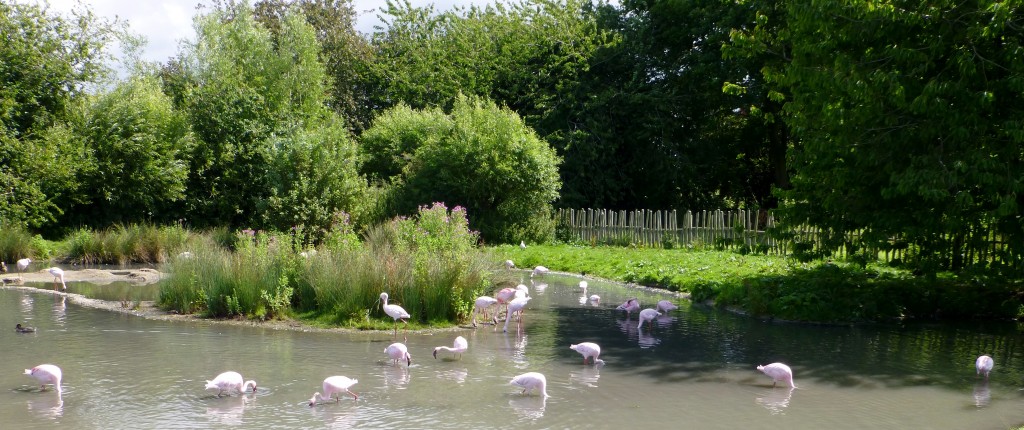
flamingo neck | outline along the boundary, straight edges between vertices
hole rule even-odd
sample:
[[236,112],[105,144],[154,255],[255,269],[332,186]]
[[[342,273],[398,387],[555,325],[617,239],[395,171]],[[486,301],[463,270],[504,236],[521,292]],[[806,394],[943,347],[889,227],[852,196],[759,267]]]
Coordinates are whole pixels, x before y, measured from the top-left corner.
[[252,386],[254,392],[256,390],[256,386],[257,386],[256,382],[252,380],[248,381],[246,381],[243,385],[242,389],[242,393],[243,393],[247,392],[250,386]]

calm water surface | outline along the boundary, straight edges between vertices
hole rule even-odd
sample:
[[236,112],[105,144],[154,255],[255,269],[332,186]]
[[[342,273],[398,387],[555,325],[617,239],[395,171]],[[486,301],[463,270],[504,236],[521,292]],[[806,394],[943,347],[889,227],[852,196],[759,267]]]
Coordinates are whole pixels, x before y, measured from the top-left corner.
[[[0,289],[0,345],[0,414],[4,428],[207,428],[235,425],[257,428],[638,428],[642,426],[711,429],[760,428],[813,429],[1004,429],[1024,423],[1021,327],[1016,324],[923,325],[838,327],[770,323],[687,304],[660,319],[654,329],[637,330],[635,314],[629,321],[613,308],[628,297],[638,296],[644,308],[664,296],[591,280],[589,293],[602,295],[602,304],[581,303],[576,279],[552,276],[533,286],[522,336],[489,326],[430,335],[408,334],[413,366],[391,366],[382,351],[393,341],[391,333],[309,333],[201,323],[166,322],[80,307],[50,293]],[[256,395],[216,397],[203,389],[206,380],[229,369],[259,383]],[[326,376],[343,375],[360,380],[352,389],[361,397],[310,407],[306,404]],[[64,370],[63,395],[40,390],[22,370],[44,363],[56,364]],[[508,382],[516,374],[535,370],[547,376],[550,399],[521,395]],[[792,366],[799,389],[772,388],[770,380],[753,368],[778,360]],[[567,346],[586,340],[602,345],[604,366],[582,365],[582,358]],[[467,337],[471,349],[460,360],[430,355],[435,346],[449,345],[457,334]],[[974,374],[973,361],[981,352],[993,355],[997,365],[987,385]],[[81,285],[68,287],[97,297],[104,286]],[[19,322],[39,328],[36,334],[17,334],[12,327]],[[109,297],[119,301],[131,287],[113,285]]]

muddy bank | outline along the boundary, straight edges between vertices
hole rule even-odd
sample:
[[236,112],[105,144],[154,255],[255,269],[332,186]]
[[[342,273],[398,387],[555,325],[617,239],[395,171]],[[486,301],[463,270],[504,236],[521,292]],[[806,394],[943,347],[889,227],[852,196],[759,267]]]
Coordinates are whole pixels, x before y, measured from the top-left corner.
[[[141,268],[137,269],[100,269],[64,270],[64,282],[88,282],[94,284],[103,285],[115,282],[128,282],[143,285],[155,283],[168,275],[151,268]],[[5,285],[23,285],[27,283],[54,283],[56,278],[45,269],[33,272],[15,273],[7,273],[0,276],[0,280]]]

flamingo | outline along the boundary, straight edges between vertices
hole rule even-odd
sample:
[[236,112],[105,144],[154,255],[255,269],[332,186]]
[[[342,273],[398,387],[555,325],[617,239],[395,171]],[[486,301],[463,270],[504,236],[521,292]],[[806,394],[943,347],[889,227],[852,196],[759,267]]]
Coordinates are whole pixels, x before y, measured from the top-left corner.
[[511,270],[511,269],[515,269],[515,265],[513,261],[511,260],[505,260],[504,264],[505,264],[506,269]]
[[994,364],[994,360],[990,356],[986,355],[982,355],[977,358],[976,363],[977,374],[979,375],[983,374],[987,382],[989,374],[993,368]]
[[514,377],[509,383],[512,385],[523,388],[522,394],[526,395],[528,391],[536,388],[544,399],[550,396],[546,393],[546,379],[543,374],[536,372],[528,372]]
[[657,305],[657,310],[666,313],[670,311],[678,308],[678,306],[672,302],[668,300],[660,300]]
[[47,269],[50,274],[54,276],[54,291],[58,290],[57,289],[57,281],[59,280],[62,285],[62,291],[66,291],[66,285],[64,279],[64,271],[57,267],[52,267]]
[[41,391],[46,391],[46,385],[53,385],[57,393],[62,393],[61,383],[62,375],[62,371],[58,366],[50,364],[42,364],[30,369],[25,369],[24,374],[32,377],[39,381],[41,385]]
[[645,321],[647,321],[650,328],[653,323],[651,322],[655,319],[661,314],[655,309],[648,308],[643,310],[639,314],[639,322],[637,328],[640,329]]
[[395,342],[388,346],[385,350],[385,352],[393,362],[393,364],[398,364],[398,361],[403,359],[407,361],[407,366],[411,366],[411,356],[408,352],[407,346],[402,343]]
[[16,264],[19,271],[19,274],[25,270],[26,270],[32,261],[30,258],[23,258],[18,260],[17,260]]
[[520,246],[521,249],[525,249],[527,248],[527,244],[526,246],[525,241],[521,241]]
[[516,289],[512,288],[503,288],[495,294],[495,298],[497,299],[498,303],[505,306],[507,311],[507,305],[514,297],[515,299]]
[[243,394],[249,390],[250,385],[253,393],[257,391],[257,385],[255,381],[251,380],[243,382],[243,378],[238,372],[228,371],[220,374],[213,380],[206,380],[205,390],[215,389],[219,390],[217,396],[220,397],[223,393],[232,391],[233,390],[238,391],[239,394]]
[[521,298],[526,297],[529,295],[529,291],[528,287],[523,284],[519,284],[516,288],[514,295],[515,298]]
[[380,296],[380,300],[383,301],[383,309],[385,313],[394,319],[395,327],[394,335],[397,337],[397,321],[402,320],[407,326],[408,322],[404,319],[412,317],[402,307],[396,304],[388,304],[388,294],[384,291]]
[[592,364],[596,364],[599,359],[599,356],[601,351],[600,346],[595,343],[589,342],[584,342],[577,344],[571,344],[569,348],[583,355],[583,364],[585,365],[589,356],[591,358]]
[[324,395],[317,391],[309,401],[309,406],[314,406],[317,400],[330,401],[337,393],[337,402],[341,401],[342,392],[346,392],[351,395],[357,400],[358,395],[348,389],[359,381],[343,376],[331,376],[324,379],[322,386]]
[[599,295],[595,294],[594,294],[590,296],[589,299],[592,303],[595,306],[599,304],[601,299]]
[[31,333],[36,331],[36,329],[32,327],[24,326],[20,323],[16,324],[16,332],[21,333]]
[[618,310],[625,310],[627,313],[627,320],[629,319],[631,312],[640,310],[640,306],[639,301],[635,298],[631,298],[616,308]]
[[531,276],[531,277],[544,275],[549,273],[550,271],[549,269],[543,266],[536,266],[534,270],[532,271]]
[[461,354],[468,349],[468,343],[466,339],[462,336],[458,336],[454,341],[453,347],[441,346],[434,348],[433,355],[436,360],[438,351],[443,350],[459,354],[459,358],[461,359]]
[[[498,299],[488,296],[482,296],[475,299],[474,309],[472,315],[472,323],[473,327],[477,327],[476,316],[477,313],[482,313],[486,314],[487,310],[492,306],[498,303]],[[496,325],[496,315],[492,317],[492,322]]]
[[521,298],[516,298],[509,302],[506,313],[506,319],[503,331],[507,332],[508,323],[512,315],[518,312],[520,315],[517,324],[517,332],[521,331],[523,319],[522,316],[523,309],[531,298],[529,297],[519,297]]
[[776,362],[768,365],[761,365],[757,366],[757,369],[773,379],[773,388],[776,387],[777,382],[781,381],[788,383],[789,387],[796,388],[795,384],[793,381],[793,374],[791,368],[785,364]]

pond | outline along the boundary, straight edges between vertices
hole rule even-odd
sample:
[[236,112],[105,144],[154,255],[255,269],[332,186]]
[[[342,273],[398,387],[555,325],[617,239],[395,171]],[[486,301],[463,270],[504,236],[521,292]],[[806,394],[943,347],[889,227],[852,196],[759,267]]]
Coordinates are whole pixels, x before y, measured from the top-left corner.
[[[660,318],[652,328],[637,329],[637,319],[614,308],[633,295],[646,307],[665,296],[592,280],[588,293],[602,296],[600,305],[581,299],[576,278],[550,276],[532,287],[522,335],[489,326],[429,334],[406,333],[413,366],[393,366],[383,352],[393,340],[391,332],[333,333],[291,331],[201,322],[169,322],[80,307],[51,292],[0,288],[0,314],[7,328],[0,332],[0,344],[5,345],[0,372],[0,415],[8,428],[210,428],[227,424],[258,428],[586,428],[632,428],[650,426],[713,429],[760,428],[812,429],[915,428],[944,429],[1003,429],[1024,424],[1021,327],[1013,323],[929,324],[853,326],[823,326],[766,322],[680,301],[680,308]],[[307,402],[325,377],[341,374],[359,380],[352,389],[360,398],[308,407]],[[205,380],[230,369],[258,382],[257,393],[219,397],[204,388]],[[22,371],[42,363],[54,363],[64,369],[63,394],[43,391]],[[547,376],[549,398],[522,396],[509,379],[524,372],[540,372]],[[777,387],[754,367],[779,360],[793,367],[797,389]],[[585,365],[569,344],[587,341],[601,344],[603,365]],[[451,344],[457,334],[468,338],[469,350],[458,360],[443,352],[432,358],[433,347]],[[974,373],[973,360],[983,352],[995,357],[995,368],[988,383]],[[16,333],[12,327],[18,322],[37,327],[36,333]]]

